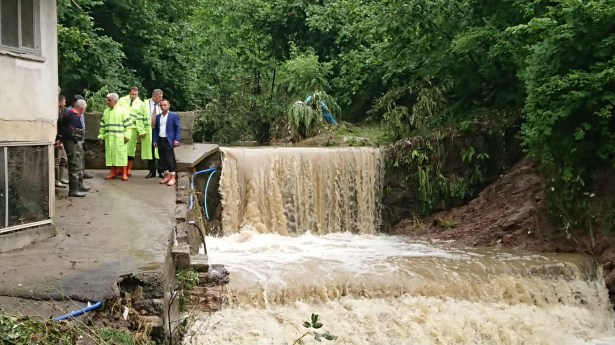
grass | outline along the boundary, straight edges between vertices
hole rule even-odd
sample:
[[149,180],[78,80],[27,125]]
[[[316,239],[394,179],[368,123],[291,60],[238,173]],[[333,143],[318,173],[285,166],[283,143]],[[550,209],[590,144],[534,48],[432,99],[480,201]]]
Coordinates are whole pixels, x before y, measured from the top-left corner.
[[[49,344],[60,345],[72,345],[83,342],[79,340],[87,340],[84,344],[111,345],[148,345],[153,344],[149,335],[149,330],[142,332],[132,332],[128,329],[118,324],[116,328],[111,328],[105,320],[105,327],[101,327],[97,316],[99,313],[89,315],[66,321],[57,321],[45,318],[38,313],[36,317],[10,315],[0,309],[0,344],[23,345],[45,345]],[[141,315],[136,315],[126,322],[133,321]],[[104,316],[113,311],[103,311]],[[132,314],[137,313],[132,310]]]
[[134,345],[147,344],[148,342],[141,341],[137,340],[129,330],[125,329],[117,329],[107,327],[96,330],[98,335],[103,344],[124,345]]
[[60,323],[52,321],[36,321],[23,317],[11,316],[0,314],[0,343],[5,344],[23,345],[42,344],[49,344],[66,345],[75,344],[75,343],[80,332],[73,326],[66,323]]

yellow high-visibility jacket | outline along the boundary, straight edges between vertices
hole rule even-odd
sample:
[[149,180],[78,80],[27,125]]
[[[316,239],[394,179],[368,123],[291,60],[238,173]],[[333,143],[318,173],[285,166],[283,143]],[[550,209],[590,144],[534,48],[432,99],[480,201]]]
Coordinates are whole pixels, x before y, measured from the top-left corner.
[[[141,158],[144,160],[149,160],[153,159],[152,154],[152,150],[144,149],[147,147],[151,148],[153,140],[152,135],[152,131],[153,129],[151,125],[152,119],[155,119],[155,115],[153,115],[154,110],[151,106],[151,99],[148,99],[143,102],[142,110],[141,113],[143,117],[144,128],[145,132],[145,137],[141,141]],[[158,110],[159,106],[154,109]]]
[[[136,99],[131,101],[130,95],[126,95],[118,100],[118,105],[126,108],[128,111],[136,127],[132,129],[130,139],[127,145],[127,152],[128,156],[135,157],[138,138],[141,135],[146,135],[146,129],[144,126],[144,120],[142,112],[143,104],[144,102],[137,97]],[[146,150],[151,150],[148,146]]]
[[127,109],[122,106],[117,105],[113,108],[106,108],[101,119],[98,138],[105,141],[105,155],[106,165],[120,167],[127,166],[127,145],[124,141],[124,137],[130,139],[130,136],[135,126]]

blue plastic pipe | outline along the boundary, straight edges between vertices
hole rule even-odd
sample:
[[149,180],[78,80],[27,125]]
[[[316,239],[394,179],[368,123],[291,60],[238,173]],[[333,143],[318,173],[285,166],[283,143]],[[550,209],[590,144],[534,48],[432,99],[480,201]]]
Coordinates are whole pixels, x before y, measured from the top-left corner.
[[68,314],[54,318],[55,321],[60,321],[64,320],[78,316],[95,309],[99,308],[102,304],[100,301],[92,305],[80,310],[74,311],[69,314]]
[[216,172],[218,170],[215,170],[210,173],[210,174],[207,181],[204,192],[204,206],[203,206],[207,220],[210,220],[209,213],[208,215],[207,200],[207,196],[208,188],[210,181],[212,177]]
[[189,208],[193,210],[194,204],[193,198],[194,184],[194,180],[197,175],[209,172],[212,172],[208,179],[204,195],[204,205],[207,219],[209,219],[207,212],[206,203],[207,205],[207,191],[208,187],[211,177],[217,170],[216,168],[211,168],[199,171],[198,171],[193,174],[191,180],[191,186],[189,204]]

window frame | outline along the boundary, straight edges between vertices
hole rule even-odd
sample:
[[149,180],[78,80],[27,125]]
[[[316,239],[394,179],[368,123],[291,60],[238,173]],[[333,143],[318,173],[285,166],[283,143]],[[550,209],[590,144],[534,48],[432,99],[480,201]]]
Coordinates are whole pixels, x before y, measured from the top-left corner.
[[5,215],[4,219],[0,219],[0,223],[4,225],[4,227],[0,227],[0,234],[14,232],[20,230],[53,223],[52,217],[53,215],[53,207],[51,203],[55,196],[55,192],[51,181],[49,181],[49,191],[48,195],[49,207],[47,219],[27,223],[18,225],[8,226],[9,222],[9,192],[8,155],[8,151],[10,147],[39,146],[47,146],[47,153],[48,157],[53,157],[53,146],[51,143],[35,142],[5,142],[0,144],[0,148],[3,152],[4,166],[4,190],[7,191],[3,197],[5,200]]
[[[22,38],[22,11],[21,13],[22,0],[17,0],[18,4],[18,13],[17,17],[18,25],[17,32],[18,30],[18,40],[20,47],[16,47],[5,45],[0,42],[0,54],[10,55],[17,57],[29,57],[34,60],[41,60],[41,25],[40,21],[41,17],[40,12],[40,0],[32,0],[33,6],[33,40],[34,48],[23,47],[21,42]],[[1,15],[0,17],[0,36],[1,34]]]

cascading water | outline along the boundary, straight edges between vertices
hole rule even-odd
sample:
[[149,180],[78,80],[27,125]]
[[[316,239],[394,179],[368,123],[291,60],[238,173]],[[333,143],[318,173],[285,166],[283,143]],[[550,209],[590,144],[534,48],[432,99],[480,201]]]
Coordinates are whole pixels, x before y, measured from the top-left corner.
[[285,148],[262,148],[240,149],[223,148],[224,155],[221,182],[221,189],[223,213],[222,226],[224,234],[234,233],[246,226],[251,226],[261,233],[298,234],[308,232],[320,234],[329,232],[348,231],[356,233],[375,233],[380,223],[380,217],[378,197],[381,186],[381,153],[378,149],[359,148],[355,149]]
[[[570,345],[615,343],[614,317],[600,269],[589,257],[569,254],[547,255],[472,249],[460,250],[443,243],[410,241],[405,238],[378,234],[381,169],[381,156],[377,149],[311,149],[279,148],[238,149],[223,148],[224,155],[220,190],[223,198],[223,238],[207,237],[210,264],[223,264],[232,274],[225,291],[228,305],[213,314],[200,314],[189,331],[186,344],[291,344],[307,330],[301,325],[314,313],[318,314],[326,330],[337,336],[333,344],[545,344]],[[306,337],[305,344],[318,342]]]

